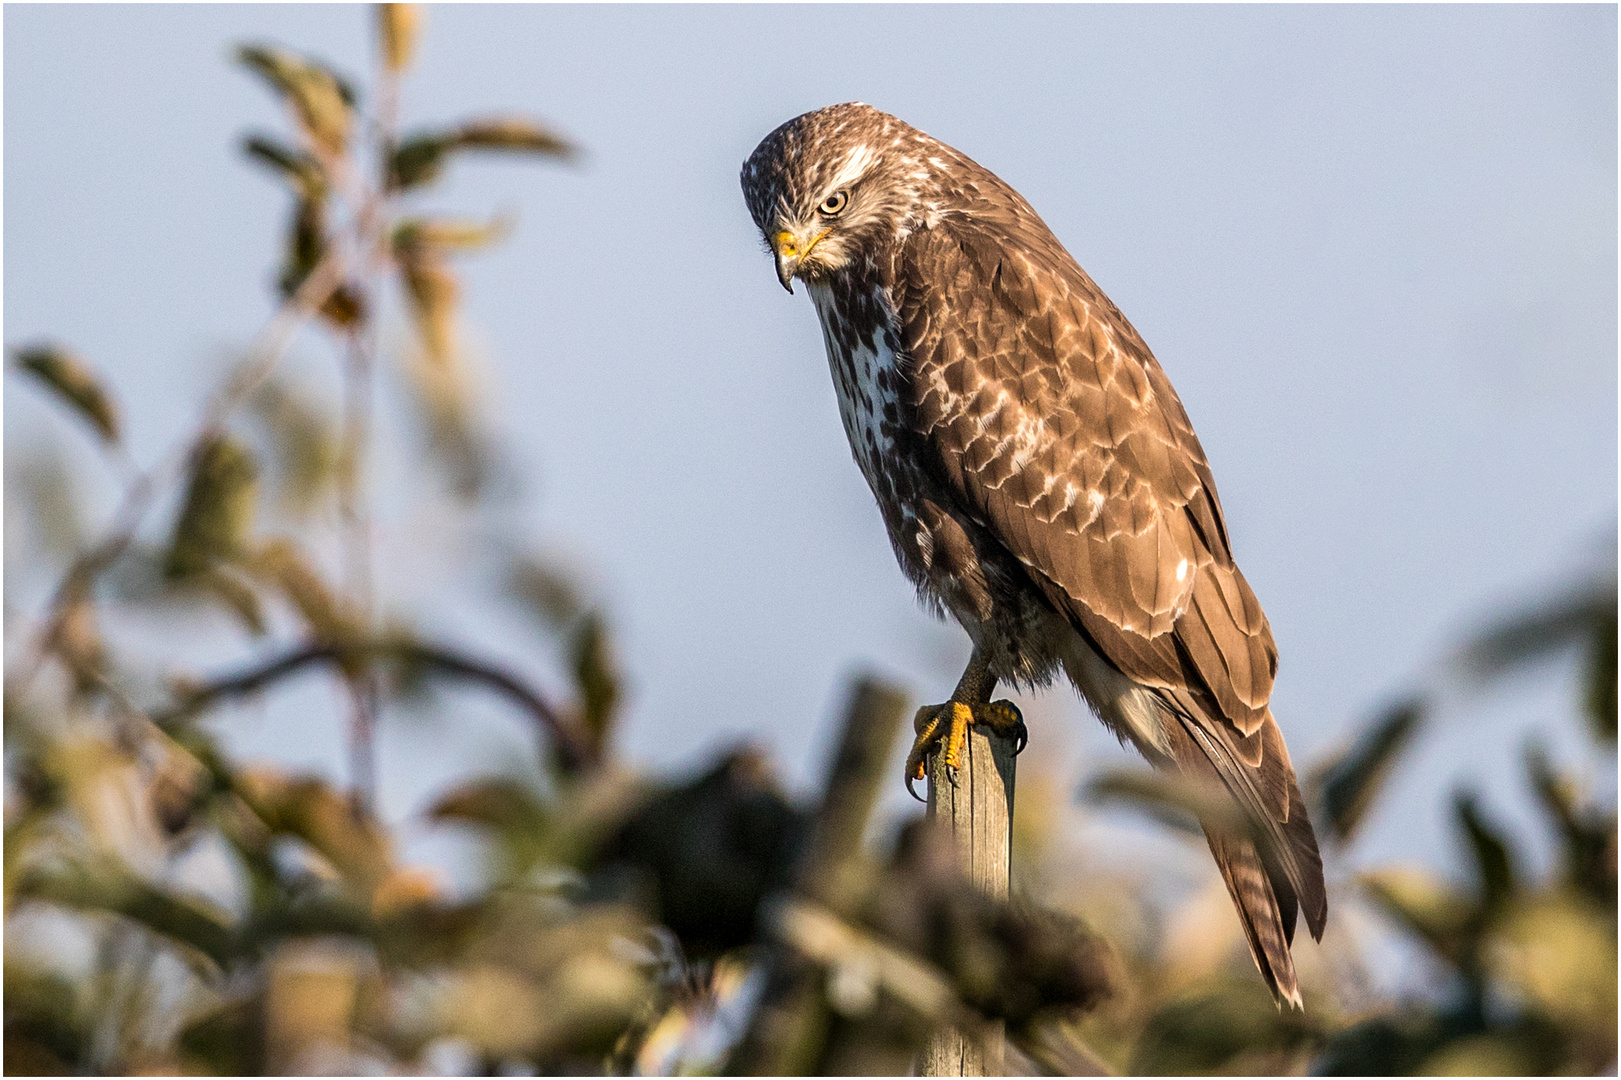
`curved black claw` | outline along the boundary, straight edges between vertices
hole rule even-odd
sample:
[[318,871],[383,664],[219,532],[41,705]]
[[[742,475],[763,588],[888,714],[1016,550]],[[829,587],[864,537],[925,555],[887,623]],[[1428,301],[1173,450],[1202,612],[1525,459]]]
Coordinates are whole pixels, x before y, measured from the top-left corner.
[[917,794],[913,785],[926,775],[926,760],[945,733],[942,730],[942,713],[948,712],[951,702],[940,705],[926,706],[919,709],[915,718],[914,725],[917,737],[907,759],[905,783],[909,794],[920,802],[927,802],[926,798]]

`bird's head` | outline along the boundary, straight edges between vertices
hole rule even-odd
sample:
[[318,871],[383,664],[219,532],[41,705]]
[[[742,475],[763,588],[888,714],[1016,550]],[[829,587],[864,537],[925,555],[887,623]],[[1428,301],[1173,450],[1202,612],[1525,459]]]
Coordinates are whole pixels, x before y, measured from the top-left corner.
[[751,214],[775,260],[779,282],[792,293],[792,279],[821,280],[871,254],[879,243],[903,233],[921,207],[929,178],[929,146],[948,149],[892,116],[861,103],[845,103],[804,114],[778,127],[761,142],[741,168],[741,185]]

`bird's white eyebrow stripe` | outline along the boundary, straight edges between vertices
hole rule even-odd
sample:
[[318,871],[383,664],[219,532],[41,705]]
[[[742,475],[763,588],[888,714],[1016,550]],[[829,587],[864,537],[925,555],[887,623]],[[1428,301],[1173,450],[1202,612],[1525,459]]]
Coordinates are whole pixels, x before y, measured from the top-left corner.
[[861,144],[854,148],[839,168],[828,185],[828,191],[841,189],[859,179],[877,160],[878,154],[869,145]]

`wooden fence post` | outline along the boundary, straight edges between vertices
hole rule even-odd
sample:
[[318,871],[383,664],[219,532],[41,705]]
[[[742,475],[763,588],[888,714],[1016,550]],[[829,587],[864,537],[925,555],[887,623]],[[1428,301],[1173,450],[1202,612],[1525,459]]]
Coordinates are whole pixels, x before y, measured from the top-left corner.
[[[928,812],[951,830],[962,867],[975,886],[998,899],[1006,899],[1009,889],[1010,850],[1015,778],[1014,740],[970,727],[963,760],[954,784],[945,777],[943,741],[929,766]],[[955,1028],[942,1029],[929,1041],[920,1063],[921,1076],[992,1076],[1004,1073],[1004,1037],[998,1025],[979,1039],[969,1038]]]

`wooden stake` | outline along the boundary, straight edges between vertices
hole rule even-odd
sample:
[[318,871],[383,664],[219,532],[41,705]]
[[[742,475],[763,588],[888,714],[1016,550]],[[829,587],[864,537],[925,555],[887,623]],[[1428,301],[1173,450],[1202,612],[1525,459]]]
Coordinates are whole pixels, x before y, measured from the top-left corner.
[[[1008,896],[1015,771],[1013,740],[970,727],[962,763],[954,784],[945,776],[944,740],[930,762],[928,797],[929,814],[948,825],[955,839],[962,867],[976,886],[1000,900]],[[996,1076],[1004,1074],[1004,1038],[999,1024],[981,1039],[970,1039],[954,1028],[943,1029],[931,1039],[919,1064],[923,1076]]]

